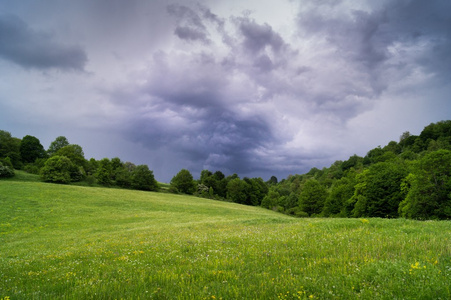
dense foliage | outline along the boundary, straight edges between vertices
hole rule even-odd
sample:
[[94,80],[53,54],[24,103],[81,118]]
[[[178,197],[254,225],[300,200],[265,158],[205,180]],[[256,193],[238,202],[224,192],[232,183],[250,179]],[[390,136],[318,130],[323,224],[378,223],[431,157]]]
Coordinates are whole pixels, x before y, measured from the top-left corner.
[[14,169],[22,169],[30,173],[39,174],[43,181],[57,183],[67,184],[73,182],[83,182],[89,185],[115,186],[125,188],[151,191],[155,191],[159,190],[159,186],[152,172],[147,165],[141,165],[137,166],[130,162],[123,162],[117,157],[112,159],[104,158],[98,161],[92,158],[88,160],[85,158],[83,149],[80,145],[70,144],[66,137],[62,136],[57,137],[50,145],[47,152],[36,137],[26,135],[22,140],[12,137],[10,133],[5,131],[0,130],[0,177],[9,177],[14,176]]
[[[419,136],[412,135],[408,132],[402,133],[399,142],[391,141],[384,147],[377,147],[369,151],[365,157],[354,155],[345,161],[336,161],[328,168],[319,169],[313,168],[308,173],[301,175],[292,175],[276,184],[272,184],[262,206],[289,214],[302,216],[345,217],[375,217],[392,218],[403,217],[417,219],[451,219],[451,121],[443,121],[426,126]],[[287,199],[296,199],[296,201],[287,201]]]
[[[317,216],[328,217],[373,217],[394,218],[401,217],[417,219],[451,219],[451,121],[442,121],[428,125],[417,137],[405,131],[400,137],[399,142],[391,141],[384,147],[379,146],[370,150],[363,158],[355,154],[344,161],[336,161],[328,168],[313,168],[303,175],[291,175],[280,181],[273,175],[266,183],[260,178],[239,178],[237,174],[226,176],[220,171],[203,170],[196,181],[188,170],[183,169],[171,179],[169,188],[170,192],[192,194],[201,197],[263,207],[299,217]],[[66,183],[83,181],[90,184],[155,191],[160,189],[151,170],[145,165],[137,166],[130,162],[122,162],[119,158],[95,160],[86,160],[81,146],[72,144],[63,136],[57,137],[46,152],[37,138],[27,135],[22,140],[12,137],[10,133],[0,130],[0,176],[14,176],[13,169],[21,169],[33,173],[40,174],[43,180],[51,182]]]

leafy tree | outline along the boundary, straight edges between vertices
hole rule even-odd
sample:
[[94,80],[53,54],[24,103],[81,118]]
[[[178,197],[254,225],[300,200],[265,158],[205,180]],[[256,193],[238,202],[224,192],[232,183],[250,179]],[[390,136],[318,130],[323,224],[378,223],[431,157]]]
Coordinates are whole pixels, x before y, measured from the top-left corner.
[[[348,172],[347,176],[343,177],[335,182],[332,186],[329,193],[324,205],[322,214],[325,216],[336,216],[340,214],[343,216],[347,216],[347,212],[346,205],[347,201],[352,197],[354,193],[355,179],[355,172]],[[351,210],[354,208],[352,206]]]
[[400,136],[399,146],[401,147],[401,151],[403,152],[407,150],[411,150],[412,146],[414,145],[417,138],[420,138],[417,136],[409,134],[411,133],[407,131]]
[[322,185],[315,179],[309,179],[304,185],[301,191],[299,198],[299,208],[310,216],[315,215],[319,215],[323,209],[324,203],[327,197],[327,192],[326,188]]
[[390,141],[383,149],[385,152],[390,151],[397,155],[401,153],[402,152],[402,148],[401,145],[394,141]]
[[125,162],[127,163],[122,163],[122,165],[117,167],[116,163],[111,163],[113,164],[111,165],[116,167],[113,171],[116,184],[121,187],[126,188],[131,188],[132,186],[132,181],[133,173],[137,166],[130,162]]
[[84,157],[84,153],[82,147],[78,145],[74,144],[69,144],[71,145],[64,146],[56,151],[54,155],[65,156],[71,160],[74,164],[80,167],[84,167],[86,164],[86,160]]
[[247,184],[246,189],[246,200],[243,204],[258,206],[260,206],[261,202],[268,192],[268,188],[266,184],[263,180],[262,178],[244,178],[244,180]]
[[20,144],[20,152],[22,159],[23,163],[32,163],[38,158],[46,158],[47,154],[40,142],[36,137],[28,135],[26,135],[22,140]]
[[290,193],[290,194],[286,196],[282,196],[280,200],[280,205],[287,211],[291,209],[296,208],[299,206],[298,203],[298,195],[297,195],[293,192]]
[[231,201],[235,203],[245,204],[247,199],[247,194],[248,184],[244,181],[239,178],[234,178],[229,181],[227,185],[227,198]]
[[103,159],[99,161],[97,169],[95,175],[95,177],[100,184],[109,186],[113,183],[112,178],[112,172],[113,172],[111,163],[109,159],[107,158],[103,158]]
[[212,190],[213,194],[218,196],[224,198],[226,197],[227,189],[227,181],[224,175],[221,171],[217,171],[214,173],[208,170],[202,170],[199,181],[201,185],[208,188],[208,193],[206,188],[204,191],[202,186],[200,193],[211,198],[213,197],[210,192],[210,188]]
[[401,189],[401,184],[408,172],[407,166],[401,163],[387,162],[382,162],[370,166],[370,168],[366,170],[357,177],[358,182],[355,186],[355,192],[352,199],[355,204],[353,212],[353,217],[384,217],[393,218],[398,217],[398,207],[404,196]]
[[424,128],[419,137],[422,141],[423,145],[427,146],[428,145],[430,140],[438,140],[441,138],[447,138],[451,137],[451,120],[447,120],[449,121],[441,121],[436,123],[432,123]]
[[268,185],[276,185],[278,182],[278,180],[276,176],[271,176],[269,180],[267,182]]
[[377,147],[369,151],[368,152],[366,156],[364,157],[363,162],[366,165],[374,164],[375,163],[384,161],[383,156],[385,152],[380,146]]
[[200,176],[200,183],[204,184],[208,186],[210,186],[205,183],[210,179],[211,176],[212,178],[213,173],[211,171],[204,169],[206,170],[202,170]]
[[10,133],[6,131],[0,130],[0,159],[4,159],[8,158],[11,163],[13,168],[17,169],[21,169],[22,165],[20,153],[20,146],[21,140],[17,138],[12,137]]
[[278,192],[276,190],[272,189],[270,189],[268,193],[263,199],[261,203],[261,206],[268,209],[273,209],[280,205],[279,200],[280,196]]
[[187,170],[186,169],[182,169],[179,173],[172,178],[170,182],[170,188],[175,191],[178,192],[186,194],[193,194],[196,190],[196,185],[193,178],[192,174]]
[[364,159],[361,157],[355,154],[348,159],[341,164],[342,171],[345,171],[351,168],[358,169],[359,169],[361,164],[362,164]]
[[68,157],[62,156],[54,155],[46,161],[46,162],[40,173],[43,180],[48,182],[63,183],[69,183],[71,180],[71,175],[77,168]]
[[147,165],[137,165],[132,174],[132,179],[131,184],[134,189],[152,191],[154,191],[158,190],[158,184],[154,177],[153,172],[149,169]]
[[86,163],[84,168],[87,175],[90,176],[95,174],[99,164],[99,162],[93,158],[90,158]]
[[443,149],[426,154],[423,158],[416,162],[413,167],[403,186],[404,189],[407,193],[406,197],[399,206],[399,211],[402,217],[417,219],[451,219],[451,151]]
[[59,136],[51,143],[47,151],[48,155],[50,156],[54,155],[57,151],[64,147],[69,145],[69,143],[66,137],[63,136]]
[[228,182],[224,174],[220,171],[216,171],[213,175],[212,177],[215,179],[215,183],[214,186],[212,186],[213,189],[215,194],[219,196],[219,197],[226,198],[227,194],[227,186]]
[[220,171],[214,171],[216,172],[212,175],[216,178],[215,179],[219,181],[225,179],[225,175]]

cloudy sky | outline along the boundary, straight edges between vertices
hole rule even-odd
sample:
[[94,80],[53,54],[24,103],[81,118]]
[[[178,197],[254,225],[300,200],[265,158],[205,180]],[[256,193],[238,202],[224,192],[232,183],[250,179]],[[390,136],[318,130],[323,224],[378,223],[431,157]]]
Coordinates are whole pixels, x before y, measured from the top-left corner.
[[57,136],[65,135],[71,143],[82,145],[86,158],[120,157],[124,161],[149,165],[158,180],[168,182],[181,168],[188,168],[196,178],[203,169],[266,179],[275,174],[280,180],[294,173],[303,174],[313,167],[327,167],[336,160],[345,160],[352,154],[364,156],[368,150],[395,140],[406,130],[418,135],[427,124],[451,118],[451,2],[447,0],[426,1],[422,0],[357,1],[351,0],[210,0],[189,1],[137,0],[60,1],[54,0],[0,0],[0,128],[20,138],[28,134],[38,137],[46,149]]

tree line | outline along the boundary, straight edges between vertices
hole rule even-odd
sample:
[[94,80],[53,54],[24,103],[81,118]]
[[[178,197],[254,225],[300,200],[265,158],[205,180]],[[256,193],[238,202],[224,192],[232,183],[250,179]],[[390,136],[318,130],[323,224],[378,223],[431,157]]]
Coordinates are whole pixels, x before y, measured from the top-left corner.
[[[330,167],[321,169],[315,168],[304,174],[291,175],[280,181],[274,175],[266,182],[261,178],[241,178],[236,174],[226,176],[220,171],[203,170],[196,181],[188,170],[183,169],[173,177],[168,188],[168,192],[189,194],[207,198],[263,207],[287,214],[300,217],[372,217],[393,218],[402,217],[416,219],[451,219],[451,121],[442,121],[426,126],[418,136],[405,132],[400,137],[399,142],[391,141],[386,146],[373,148],[363,158],[355,154],[344,161],[336,161]],[[82,147],[68,142],[62,135],[54,140],[46,151],[36,137],[26,135],[23,139],[13,138],[10,133],[0,130],[0,177],[14,176],[14,169],[21,169],[34,174],[39,174],[44,181],[57,183],[84,182],[88,184],[94,184],[152,191],[157,191],[161,188],[147,165],[135,165],[130,162],[123,162],[118,158],[97,160],[93,159],[85,159]]]
[[363,157],[354,155],[345,161],[336,161],[328,168],[318,169],[313,167],[308,173],[301,175],[293,175],[270,187],[268,194],[262,201],[262,206],[289,214],[305,217],[310,216],[333,217],[370,217],[393,218],[402,217],[416,219],[451,219],[451,121],[442,121],[426,126],[418,136],[405,132],[400,137],[399,142],[391,141],[384,147],[377,147],[371,150]]
[[[442,121],[426,126],[418,136],[405,132],[400,137],[398,142],[392,140],[384,147],[379,146],[371,150],[363,157],[354,155],[343,161],[335,161],[330,167],[321,169],[313,168],[303,175],[291,175],[279,182],[274,175],[266,183],[260,178],[247,178],[241,179],[236,175],[225,177],[219,170],[214,173],[203,169],[199,180],[188,179],[190,189],[180,189],[183,192],[209,198],[225,200],[243,204],[260,206],[283,213],[300,217],[366,217],[428,219],[451,219],[451,121]],[[176,186],[180,178],[176,176],[170,186]],[[185,169],[181,178],[187,178]]]
[[90,185],[96,184],[104,186],[114,186],[141,190],[156,191],[160,188],[154,177],[153,171],[149,169],[147,165],[136,165],[130,162],[123,162],[117,157],[111,159],[105,158],[100,160],[90,159],[85,159],[82,147],[76,144],[70,144],[66,137],[62,136],[57,137],[50,145],[46,151],[37,137],[28,135],[20,139],[11,136],[9,132],[0,130],[0,177],[10,177],[14,176],[14,169],[23,170],[35,174],[39,174],[43,181],[57,183],[67,184],[73,182],[84,182]]

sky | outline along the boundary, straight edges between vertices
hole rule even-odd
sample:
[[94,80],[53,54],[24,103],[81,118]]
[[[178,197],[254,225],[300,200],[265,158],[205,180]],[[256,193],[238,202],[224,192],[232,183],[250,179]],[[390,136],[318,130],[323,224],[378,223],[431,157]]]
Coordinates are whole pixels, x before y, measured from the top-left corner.
[[68,1],[46,0],[0,0],[0,128],[19,138],[28,135],[37,137],[46,150],[55,137],[65,136],[70,143],[82,146],[86,158],[118,157],[122,160],[149,166],[158,181],[167,182],[183,168],[190,170],[196,179],[202,169],[268,180],[273,174],[280,180],[291,174],[304,174],[314,167],[328,167],[337,160],[345,160],[354,154],[363,156],[371,149],[396,141],[405,130],[417,136],[426,125],[451,118],[451,2],[447,0],[361,0],[201,0],[197,1],[129,0],[88,0]]

